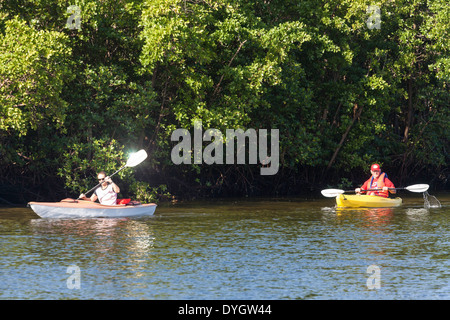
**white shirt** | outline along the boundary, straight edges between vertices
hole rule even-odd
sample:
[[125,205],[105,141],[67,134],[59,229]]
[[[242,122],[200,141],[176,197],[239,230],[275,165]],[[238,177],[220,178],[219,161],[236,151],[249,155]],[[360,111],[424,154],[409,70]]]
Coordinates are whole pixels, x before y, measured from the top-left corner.
[[100,203],[104,205],[116,205],[117,198],[117,194],[114,190],[111,183],[104,189],[103,190],[101,186],[95,190],[95,194],[96,194]]

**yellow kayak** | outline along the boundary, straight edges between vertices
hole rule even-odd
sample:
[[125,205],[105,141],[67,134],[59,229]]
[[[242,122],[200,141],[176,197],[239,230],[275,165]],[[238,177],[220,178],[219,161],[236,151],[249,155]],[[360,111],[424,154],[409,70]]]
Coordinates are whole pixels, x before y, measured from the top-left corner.
[[336,197],[336,202],[338,207],[368,207],[372,208],[379,207],[396,207],[402,205],[402,199],[398,197],[393,199],[391,198],[386,198],[378,196],[362,195],[347,195],[341,194]]

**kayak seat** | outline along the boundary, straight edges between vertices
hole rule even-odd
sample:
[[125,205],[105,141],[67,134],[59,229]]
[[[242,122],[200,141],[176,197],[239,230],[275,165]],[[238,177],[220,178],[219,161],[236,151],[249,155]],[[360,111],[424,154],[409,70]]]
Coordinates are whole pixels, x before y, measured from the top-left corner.
[[131,201],[127,203],[126,206],[132,206],[141,205],[141,202],[139,201]]
[[120,205],[124,205],[128,204],[131,200],[132,199],[117,199],[116,202],[116,204]]
[[132,206],[139,205],[142,204],[138,201],[131,201],[131,199],[117,199],[116,203],[117,205],[121,205]]

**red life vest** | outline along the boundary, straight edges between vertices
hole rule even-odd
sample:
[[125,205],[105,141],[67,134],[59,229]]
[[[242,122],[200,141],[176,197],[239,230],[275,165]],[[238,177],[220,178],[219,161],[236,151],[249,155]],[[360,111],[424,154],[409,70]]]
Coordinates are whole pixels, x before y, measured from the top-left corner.
[[[365,186],[367,183],[367,189],[382,189],[385,185],[384,181],[386,177],[386,173],[381,173],[377,180],[375,181],[376,185],[373,185],[374,181],[374,177],[369,178],[365,183]],[[367,195],[372,195],[386,197],[386,199],[389,195],[389,191],[376,190],[378,191],[367,191]]]

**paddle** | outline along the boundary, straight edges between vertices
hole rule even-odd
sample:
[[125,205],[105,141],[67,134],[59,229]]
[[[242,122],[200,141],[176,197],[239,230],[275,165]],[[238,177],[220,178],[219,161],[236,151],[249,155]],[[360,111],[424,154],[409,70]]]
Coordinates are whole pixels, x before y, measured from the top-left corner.
[[[139,151],[130,155],[126,164],[118,170],[111,175],[109,177],[113,176],[122,170],[127,167],[133,167],[139,164],[144,161],[147,157],[147,155],[146,151],[142,149],[142,150]],[[102,184],[100,183],[85,193],[86,194],[87,194],[92,191],[99,187]],[[77,198],[78,201],[81,198]]]
[[[427,191],[429,187],[429,185],[425,184],[415,184],[417,185],[406,186],[408,187],[396,188],[388,188],[391,190],[407,190],[411,192],[416,192],[421,193]],[[348,192],[356,192],[353,190],[329,189],[326,189],[321,191],[322,195],[326,197],[335,197],[341,194]],[[366,190],[361,190],[364,191],[379,191],[383,189],[368,189]]]

